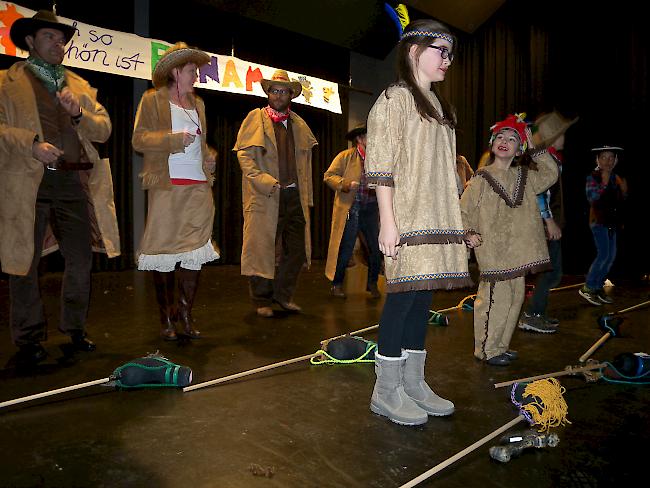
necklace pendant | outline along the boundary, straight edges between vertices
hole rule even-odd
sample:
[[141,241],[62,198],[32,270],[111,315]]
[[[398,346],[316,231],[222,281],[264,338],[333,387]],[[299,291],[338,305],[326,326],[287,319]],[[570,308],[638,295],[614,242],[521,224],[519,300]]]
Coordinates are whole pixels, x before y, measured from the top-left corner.
[[196,129],[196,134],[199,135],[203,134],[202,133],[201,129],[199,128]]

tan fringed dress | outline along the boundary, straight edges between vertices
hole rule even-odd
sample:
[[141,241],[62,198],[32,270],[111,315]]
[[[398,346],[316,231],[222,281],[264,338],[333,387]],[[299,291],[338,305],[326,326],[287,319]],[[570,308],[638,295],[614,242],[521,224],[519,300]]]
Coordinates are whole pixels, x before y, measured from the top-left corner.
[[476,358],[488,360],[506,353],[519,318],[520,310],[525,298],[525,274],[547,270],[550,264],[542,220],[537,206],[536,195],[543,192],[555,182],[558,176],[558,167],[546,151],[538,152],[532,157],[538,166],[538,170],[530,170],[526,167],[512,167],[500,169],[492,165],[481,168],[470,181],[461,198],[462,215],[467,232],[478,232],[482,237],[482,244],[475,251],[480,271],[480,282],[474,307],[474,354]]
[[[455,131],[450,126],[423,119],[417,111],[411,91],[404,86],[392,86],[380,95],[369,115],[365,168],[369,184],[394,187],[393,207],[401,245],[397,259],[385,259],[387,293],[421,290],[448,289],[470,286],[471,282],[468,271],[467,256],[456,181]],[[439,113],[443,113],[440,103],[433,92],[428,92],[431,102]]]

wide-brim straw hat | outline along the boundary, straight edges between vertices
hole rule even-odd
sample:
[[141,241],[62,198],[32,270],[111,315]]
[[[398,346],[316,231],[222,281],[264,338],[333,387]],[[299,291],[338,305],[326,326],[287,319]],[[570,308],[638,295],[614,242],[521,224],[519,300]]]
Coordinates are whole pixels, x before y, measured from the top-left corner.
[[260,83],[264,92],[268,95],[271,86],[281,86],[290,89],[292,93],[291,99],[293,99],[299,96],[302,91],[302,86],[300,82],[296,81],[291,81],[286,70],[277,69],[270,79],[262,79]]
[[189,63],[193,63],[198,67],[202,66],[210,62],[210,56],[204,52],[198,49],[190,47],[185,42],[178,42],[167,50],[159,60],[154,69],[152,75],[152,82],[156,88],[161,88],[167,85],[171,70],[179,66],[183,66]]
[[367,129],[366,125],[361,125],[354,128],[347,133],[345,137],[347,140],[354,141],[354,139],[358,136],[364,135],[367,134]]
[[534,141],[537,146],[549,146],[569,128],[578,121],[579,116],[572,120],[570,120],[564,117],[556,111],[543,115],[537,118],[534,125],[538,128],[534,135]]
[[58,30],[62,32],[65,38],[66,45],[77,31],[73,26],[66,24],[60,22],[54,12],[46,10],[39,10],[35,15],[30,18],[21,18],[13,22],[10,29],[10,38],[14,45],[23,50],[29,51],[29,47],[24,38],[29,35],[33,35],[38,30],[44,28],[49,28]]

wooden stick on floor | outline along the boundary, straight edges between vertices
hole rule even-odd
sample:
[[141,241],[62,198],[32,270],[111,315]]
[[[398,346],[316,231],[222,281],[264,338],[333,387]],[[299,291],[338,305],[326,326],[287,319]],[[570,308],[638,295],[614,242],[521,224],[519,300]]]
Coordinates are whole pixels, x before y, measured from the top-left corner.
[[413,487],[437,473],[476,449],[509,429],[525,419],[524,415],[520,415],[509,422],[451,457],[410,481],[400,486],[400,488],[408,488]]
[[580,283],[569,285],[563,286],[561,287],[551,288],[550,291],[558,291],[570,289],[580,287],[581,287],[586,283],[582,282],[584,283]]
[[618,315],[621,314],[640,308],[650,305],[650,301],[646,301],[616,312],[615,313],[614,315]]
[[55,395],[66,392],[80,389],[109,382],[115,378],[108,377],[88,382],[82,383],[44,392],[19,398],[0,403],[0,408],[37,399]]
[[580,362],[585,362],[598,348],[612,336],[611,332],[607,332],[582,355],[579,359]]
[[604,368],[607,365],[604,363],[599,363],[595,364],[576,368],[570,366],[563,371],[556,372],[534,376],[512,380],[495,384],[494,387],[497,388],[508,386],[516,383],[531,382],[536,380],[559,376],[570,375],[584,372],[596,369]]
[[320,355],[320,352],[316,352],[311,354],[271,364],[220,378],[200,383],[183,388],[183,392],[186,392],[215,385],[243,377],[269,370],[295,363],[307,360]]

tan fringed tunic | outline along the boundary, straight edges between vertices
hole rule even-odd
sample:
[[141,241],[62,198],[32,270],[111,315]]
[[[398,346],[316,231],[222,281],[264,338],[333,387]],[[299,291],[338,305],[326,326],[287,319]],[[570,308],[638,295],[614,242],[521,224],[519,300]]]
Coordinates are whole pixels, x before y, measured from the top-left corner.
[[506,169],[499,169],[492,165],[480,169],[470,181],[461,198],[461,207],[466,230],[477,232],[482,235],[482,244],[474,250],[480,269],[481,280],[491,282],[512,279],[533,272],[537,272],[549,268],[550,264],[544,230],[536,199],[536,195],[545,191],[558,179],[558,166],[545,150],[532,158],[538,165],[538,171],[519,166]]
[[[365,168],[369,184],[394,187],[393,207],[401,245],[397,259],[386,259],[385,264],[388,293],[415,290],[448,289],[470,286],[471,282],[468,271],[467,256],[456,181],[456,145],[454,128],[424,119],[418,114],[411,91],[403,86],[392,86],[381,94],[369,114]],[[428,92],[433,106],[442,114],[441,104],[432,92]]]

